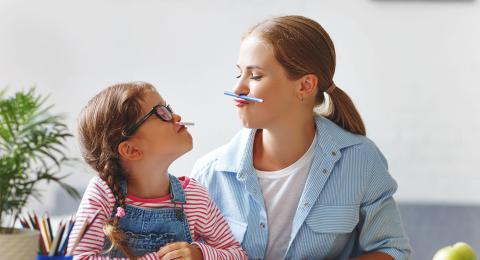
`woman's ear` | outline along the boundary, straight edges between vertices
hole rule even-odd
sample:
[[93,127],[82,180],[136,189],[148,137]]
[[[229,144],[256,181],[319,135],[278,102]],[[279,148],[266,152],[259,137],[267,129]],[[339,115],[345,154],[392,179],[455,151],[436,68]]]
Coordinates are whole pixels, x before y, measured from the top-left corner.
[[301,85],[300,83],[299,93],[297,94],[307,97],[314,95],[316,93],[316,89],[318,84],[318,78],[316,75],[312,74],[308,74],[303,76],[300,80]]
[[118,145],[118,152],[121,158],[125,159],[126,160],[139,160],[143,158],[143,153],[139,148],[135,146],[134,142],[130,141],[131,140],[127,140],[122,142]]

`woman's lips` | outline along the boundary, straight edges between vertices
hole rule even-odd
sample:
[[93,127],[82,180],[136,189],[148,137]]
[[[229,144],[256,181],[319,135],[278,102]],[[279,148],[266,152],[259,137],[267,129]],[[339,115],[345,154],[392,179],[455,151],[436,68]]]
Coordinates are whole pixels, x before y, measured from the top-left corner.
[[242,99],[236,98],[234,100],[235,106],[240,107],[241,107],[250,103],[250,102],[247,101]]

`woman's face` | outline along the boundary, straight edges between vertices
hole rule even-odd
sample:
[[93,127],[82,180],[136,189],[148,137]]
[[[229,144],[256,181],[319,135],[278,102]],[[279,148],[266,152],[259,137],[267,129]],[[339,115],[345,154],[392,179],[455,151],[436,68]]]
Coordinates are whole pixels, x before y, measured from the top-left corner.
[[257,36],[249,36],[242,41],[237,64],[239,71],[238,82],[234,88],[234,92],[239,95],[248,95],[263,99],[264,103],[257,103],[244,101],[236,99],[233,101],[238,108],[238,114],[243,125],[248,128],[266,128],[273,127],[283,121],[288,122],[288,118],[294,115],[292,108],[296,101],[295,88],[300,84],[298,80],[292,80],[288,78],[286,71],[275,58],[273,48],[267,43]]
[[[172,120],[167,122],[162,120],[153,114],[140,126],[132,137],[132,141],[136,143],[142,151],[146,159],[151,158],[154,160],[173,160],[192,149],[192,137],[186,127],[177,124],[182,118],[177,114],[173,114]],[[157,92],[148,92],[142,103],[142,116],[148,113],[155,105],[167,105],[165,101]]]

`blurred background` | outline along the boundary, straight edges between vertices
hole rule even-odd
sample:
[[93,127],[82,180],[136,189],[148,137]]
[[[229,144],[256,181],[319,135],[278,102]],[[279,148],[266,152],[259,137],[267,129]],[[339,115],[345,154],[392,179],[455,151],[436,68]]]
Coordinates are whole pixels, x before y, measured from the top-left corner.
[[[75,136],[68,141],[70,156],[80,157],[76,136],[76,116],[90,98],[102,89],[114,83],[133,81],[146,81],[155,85],[161,94],[185,120],[197,123],[189,129],[194,139],[194,149],[171,166],[171,174],[189,175],[194,162],[205,153],[227,142],[241,127],[231,100],[223,95],[223,91],[232,89],[236,81],[237,70],[235,66],[242,32],[263,19],[278,15],[297,14],[310,17],[322,24],[335,42],[337,56],[336,83],[352,97],[366,124],[368,137],[376,143],[388,160],[391,174],[400,186],[395,196],[401,207],[406,227],[416,248],[429,247],[425,253],[419,248],[415,259],[425,259],[431,250],[459,240],[466,240],[480,250],[480,213],[477,207],[480,203],[479,149],[480,141],[480,87],[480,4],[474,0],[404,0],[305,0],[291,1],[229,0],[207,1],[185,0],[114,0],[92,1],[45,0],[41,1],[0,0],[0,88],[12,93],[35,86],[38,93],[50,95],[49,102],[55,104],[52,112],[64,114],[69,127]],[[45,191],[41,202],[32,200],[27,208],[55,215],[67,215],[75,212],[79,202],[69,198],[57,185],[45,185],[39,187]],[[94,171],[81,164],[68,172],[74,172],[67,181],[83,192]]]

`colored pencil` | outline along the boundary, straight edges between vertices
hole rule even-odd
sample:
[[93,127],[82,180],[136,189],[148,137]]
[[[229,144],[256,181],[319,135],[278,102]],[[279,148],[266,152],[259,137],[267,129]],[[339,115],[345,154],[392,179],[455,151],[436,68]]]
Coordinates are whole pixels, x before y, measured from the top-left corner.
[[48,228],[49,236],[50,240],[53,241],[54,239],[54,238],[51,225],[50,218],[48,212],[46,212],[46,223]]
[[89,224],[88,218],[85,218],[85,219],[79,231],[76,239],[72,246],[72,247],[67,254],[68,255],[72,255],[73,253],[80,241],[82,239]]
[[63,238],[63,242],[58,251],[60,255],[65,254],[66,254],[65,249],[66,251],[68,243],[70,236],[70,235],[74,226],[75,222],[74,220],[70,220],[69,222],[69,226],[66,234],[64,240]]
[[60,225],[56,233],[55,238],[52,243],[52,246],[50,250],[48,255],[51,256],[52,256],[56,255],[57,251],[57,250],[59,246],[63,231],[64,231],[65,227],[66,226],[62,223],[60,223]]

